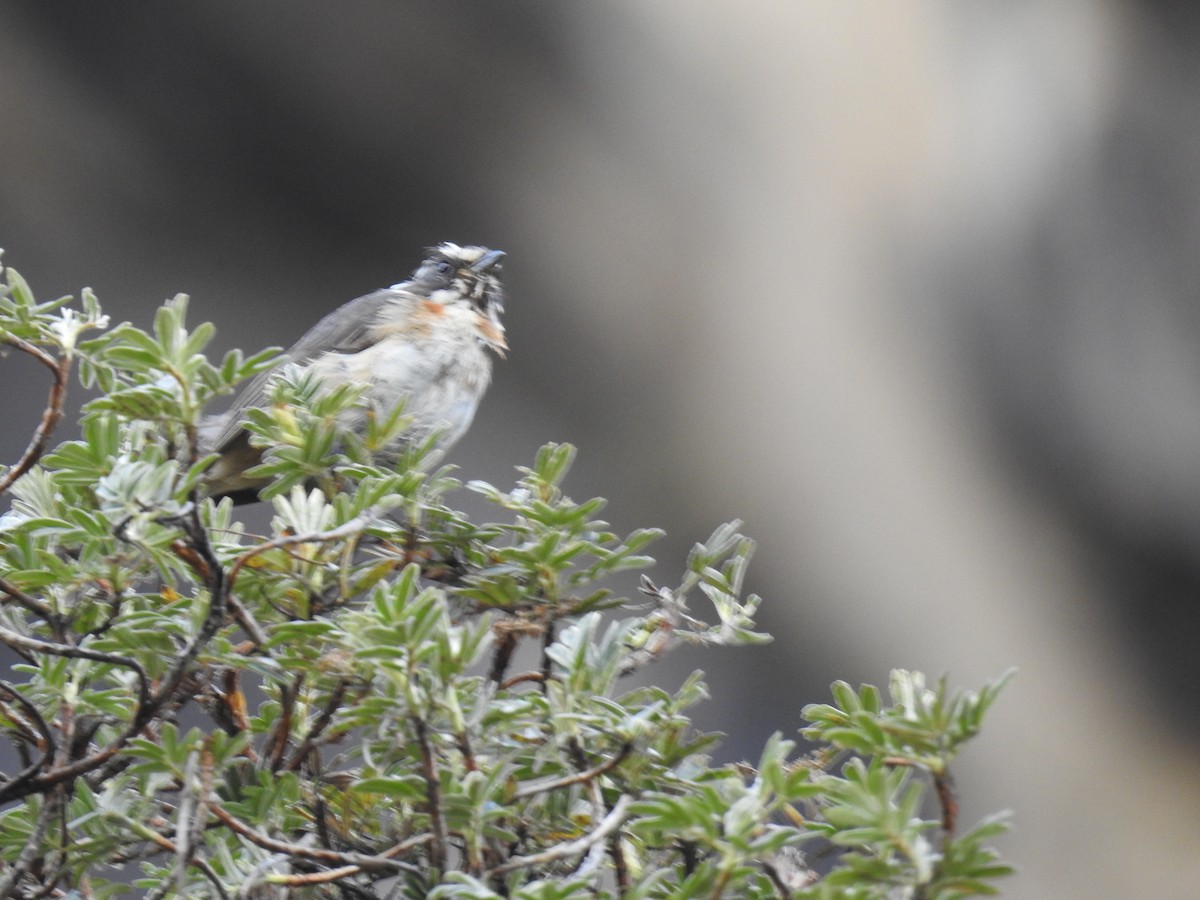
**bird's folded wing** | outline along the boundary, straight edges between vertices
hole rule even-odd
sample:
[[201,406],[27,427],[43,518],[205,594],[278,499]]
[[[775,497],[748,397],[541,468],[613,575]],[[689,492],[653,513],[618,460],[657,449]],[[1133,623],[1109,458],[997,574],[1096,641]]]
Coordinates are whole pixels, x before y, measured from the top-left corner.
[[398,318],[412,311],[419,298],[398,286],[377,291],[353,300],[327,315],[281,356],[275,366],[252,379],[238,396],[230,409],[219,417],[201,426],[201,442],[205,452],[221,452],[242,433],[241,421],[247,409],[264,405],[266,384],[284,365],[303,364],[326,352],[354,354],[372,345],[380,318],[385,310],[395,307]]

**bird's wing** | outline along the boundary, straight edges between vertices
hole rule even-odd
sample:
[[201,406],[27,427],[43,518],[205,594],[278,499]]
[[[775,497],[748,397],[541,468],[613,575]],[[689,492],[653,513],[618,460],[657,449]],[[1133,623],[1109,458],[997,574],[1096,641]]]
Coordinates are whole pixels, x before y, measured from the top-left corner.
[[230,409],[204,430],[213,437],[207,448],[213,451],[222,451],[242,433],[241,421],[247,409],[263,405],[268,381],[287,364],[303,364],[326,352],[354,354],[374,343],[373,334],[383,310],[390,306],[403,308],[415,306],[419,298],[399,286],[377,291],[350,301],[324,317],[282,355],[275,366],[252,379],[240,393]]

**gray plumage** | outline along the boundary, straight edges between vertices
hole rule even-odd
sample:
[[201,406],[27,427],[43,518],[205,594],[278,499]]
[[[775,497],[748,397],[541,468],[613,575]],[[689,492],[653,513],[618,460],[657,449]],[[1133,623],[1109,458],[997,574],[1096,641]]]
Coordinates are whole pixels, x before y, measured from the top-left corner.
[[253,500],[266,481],[245,477],[245,470],[261,462],[262,450],[251,446],[241,422],[248,408],[265,406],[268,382],[284,365],[295,364],[311,369],[326,389],[347,382],[366,385],[360,404],[338,423],[344,429],[363,430],[368,407],[385,416],[401,401],[413,424],[405,433],[406,440],[420,440],[438,430],[440,446],[449,447],[467,430],[492,374],[489,350],[502,355],[507,348],[500,319],[504,299],[498,275],[504,254],[481,247],[444,243],[434,248],[409,280],[356,299],[325,316],[279,359],[277,366],[251,380],[226,413],[201,425],[201,451],[221,454],[207,474],[210,496],[232,496],[237,503]]

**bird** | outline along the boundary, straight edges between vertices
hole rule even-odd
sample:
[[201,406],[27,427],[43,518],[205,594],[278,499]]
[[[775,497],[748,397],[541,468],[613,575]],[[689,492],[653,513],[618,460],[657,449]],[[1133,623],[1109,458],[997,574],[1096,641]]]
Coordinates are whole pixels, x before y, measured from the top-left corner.
[[212,498],[230,497],[235,504],[253,502],[270,479],[247,476],[246,471],[262,461],[265,448],[253,446],[242,422],[248,409],[266,407],[269,383],[287,366],[300,366],[314,373],[324,391],[349,382],[364,388],[358,405],[339,421],[339,426],[362,434],[369,415],[387,416],[400,404],[410,424],[400,437],[401,443],[424,440],[435,434],[438,448],[447,450],[467,431],[492,377],[492,352],[503,358],[508,350],[502,318],[504,297],[500,278],[505,252],[480,246],[444,242],[427,249],[425,257],[409,279],[358,298],[329,313],[280,356],[274,367],[258,375],[243,389],[227,412],[205,421],[200,428],[200,450],[218,455],[206,474],[207,492]]

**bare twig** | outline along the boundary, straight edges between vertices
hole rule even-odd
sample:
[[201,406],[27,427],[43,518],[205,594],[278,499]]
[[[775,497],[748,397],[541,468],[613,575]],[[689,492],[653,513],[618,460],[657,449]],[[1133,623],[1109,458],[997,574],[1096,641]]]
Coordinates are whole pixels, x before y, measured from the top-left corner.
[[414,713],[410,717],[414,727],[421,754],[422,774],[426,784],[426,794],[432,834],[431,849],[434,864],[439,871],[445,871],[447,858],[447,847],[448,837],[442,813],[440,779],[426,721],[419,715]]
[[933,772],[933,782],[942,812],[942,833],[943,847],[952,840],[956,830],[959,807],[952,780],[948,771]]
[[[123,598],[121,592],[113,589],[112,585],[104,581],[99,581],[99,585],[107,594],[109,602],[107,615],[101,623],[86,633],[94,637],[98,637],[109,631],[115,624],[120,613]],[[64,637],[59,633],[56,637],[61,641]]]
[[131,658],[64,644],[49,642],[26,636],[0,625],[0,641],[11,647],[33,653],[42,653],[69,658],[83,659],[131,669],[137,677],[139,685],[139,707],[148,703],[150,699],[149,681],[145,671],[139,663]]
[[[601,873],[601,864],[606,852],[607,839],[594,843],[571,875],[577,877],[592,874],[598,877]],[[604,802],[603,795],[598,782],[594,779],[586,783],[593,811],[593,820],[602,821],[604,816],[608,811]],[[615,841],[619,838],[615,831],[610,837]]]
[[236,596],[230,594],[227,599],[228,606],[235,620],[241,626],[256,648],[262,648],[267,640],[267,636],[257,621]]
[[24,780],[17,778],[0,787],[0,804],[19,799],[34,793],[41,793],[59,783],[73,779],[92,771],[110,761],[122,748],[132,735],[119,737],[115,742],[91,755],[66,765],[56,766],[47,771]]
[[369,509],[340,526],[326,531],[284,536],[263,542],[250,548],[236,558],[230,568],[228,578],[229,586],[233,586],[241,569],[256,556],[264,552],[303,543],[325,543],[357,535],[367,528],[375,518],[373,507]]
[[4,493],[12,484],[29,471],[44,452],[55,427],[63,415],[63,404],[65,399],[71,363],[71,355],[65,355],[57,361],[42,349],[14,335],[8,335],[2,339],[7,344],[32,356],[52,371],[53,377],[46,408],[30,442],[20,459],[0,477],[0,494]]
[[556,633],[555,624],[552,619],[546,626],[542,639],[542,665],[541,669],[543,694],[547,691],[549,682],[552,676],[553,665],[549,650],[556,640]]
[[511,676],[499,684],[500,688],[504,689],[508,689],[524,682],[530,682],[541,683],[545,681],[544,675],[540,672],[534,672],[530,671]]
[[200,751],[194,748],[188,755],[182,776],[182,783],[177,813],[175,830],[177,849],[175,856],[175,880],[177,891],[181,896],[185,895],[187,864],[194,858],[195,846],[193,839],[196,833],[195,822],[195,811],[198,807],[199,780],[197,776],[199,767]]
[[903,757],[886,757],[882,760],[886,765],[907,767],[929,772],[938,801],[941,813],[942,844],[944,848],[953,838],[957,825],[959,805],[954,789],[953,780],[947,770],[934,768],[916,761]]
[[[210,597],[209,608],[204,620],[190,641],[174,658],[170,667],[146,702],[140,703],[127,727],[107,746],[86,757],[69,764],[61,765],[27,779],[24,783],[10,782],[0,788],[0,803],[41,792],[54,785],[105,767],[102,778],[122,761],[113,759],[172,699],[200,651],[219,630],[226,616],[229,580],[212,548],[200,519],[197,506],[192,504],[189,512],[180,519],[180,525],[189,538],[192,547],[201,558],[208,573],[207,585]],[[123,658],[101,654],[101,661],[117,664],[116,660]]]
[[348,683],[344,678],[337,682],[324,707],[295,751],[290,759],[284,767],[285,771],[296,771],[317,743],[319,739],[331,723],[343,701]]
[[362,867],[354,865],[343,866],[343,867],[305,874],[283,874],[266,876],[263,880],[270,884],[291,887],[300,887],[331,883],[361,873]]
[[[14,708],[2,698],[0,698],[0,716],[10,725],[17,734],[9,736],[15,748],[21,755],[24,760],[28,761],[27,745],[32,743],[36,746],[39,742],[39,737],[32,722]],[[18,734],[24,741],[17,740]]]
[[301,672],[295,676],[291,684],[281,683],[279,687],[279,702],[280,712],[264,748],[264,755],[270,762],[270,772],[277,772],[282,767],[290,733],[292,729],[292,722],[297,698],[305,679],[305,673]]
[[473,772],[478,771],[478,767],[472,746],[469,733],[465,730],[458,732],[455,736],[456,742],[467,772]]
[[223,624],[228,607],[228,599],[232,581],[217,558],[199,515],[199,507],[193,503],[186,514],[180,519],[180,524],[188,538],[191,546],[203,561],[208,574],[209,608],[204,620],[191,640],[177,655],[146,706],[135,719],[133,734],[152,719],[178,688],[195,658]]
[[236,558],[230,568],[227,579],[230,592],[223,601],[257,647],[261,647],[267,642],[267,636],[252,615],[231,591],[242,569],[255,557],[264,552],[304,543],[324,543],[358,535],[370,525],[374,518],[373,507],[338,527],[327,531],[285,536],[262,542],[250,548]]
[[613,861],[616,885],[620,896],[624,896],[632,886],[630,871],[625,855],[620,835],[612,835],[608,840],[608,852]]
[[626,676],[635,672],[665,655],[677,642],[680,627],[683,623],[685,607],[682,600],[676,597],[670,589],[657,587],[647,576],[642,575],[640,592],[653,598],[658,606],[657,611],[646,617],[647,627],[652,629],[639,646],[631,648],[621,663],[620,674]]
[[590,781],[616,768],[631,751],[634,746],[628,742],[623,745],[615,756],[592,768],[563,777],[542,779],[525,783],[513,793],[512,799],[515,800],[555,790],[572,785]]
[[409,851],[431,840],[431,835],[424,834],[405,840],[380,854],[370,855],[347,851],[336,851],[279,840],[259,832],[233,816],[220,805],[213,803],[209,807],[216,818],[236,833],[258,846],[271,851],[323,863],[353,867],[356,871],[379,869],[416,873],[421,870],[413,865],[392,858]]
[[68,862],[67,850],[73,845],[69,835],[69,813],[68,804],[62,797],[66,788],[59,788],[55,793],[59,795],[57,822],[57,837],[53,848],[43,864],[53,862],[53,870],[43,876],[44,887],[36,897],[59,896],[66,894],[56,886],[66,873]]
[[[108,818],[131,829],[136,836],[152,843],[162,850],[174,855],[179,855],[179,848],[177,844],[144,823],[132,820],[120,814],[111,811],[106,814]],[[199,870],[212,884],[218,896],[223,900],[229,900],[229,895],[216,873],[204,859],[193,856],[188,864]],[[169,881],[165,884],[170,885]]]
[[14,785],[19,786],[29,782],[40,769],[53,758],[57,751],[57,743],[51,729],[34,704],[23,696],[15,686],[0,680],[0,689],[6,693],[22,708],[28,721],[26,725],[32,725],[37,731],[41,738],[43,752],[40,758],[29,765],[1,788],[0,792]]
[[[267,636],[255,619],[238,598],[230,593],[225,600],[227,607],[251,640],[256,648],[261,648],[267,640]],[[172,551],[192,568],[201,581],[207,584],[212,578],[212,568],[208,559],[192,545],[181,540],[173,542],[171,546]],[[191,503],[196,504],[194,498]]]
[[[64,765],[69,759],[76,741],[78,721],[73,698],[65,694],[59,704],[56,724],[58,729],[59,739],[53,761],[56,766]],[[38,872],[41,882],[41,890],[33,893],[33,897],[43,897],[51,891],[66,866],[68,843],[60,840],[52,843],[38,859]],[[52,808],[59,819],[64,834],[66,830],[63,808],[67,797],[67,785],[60,782],[43,795],[41,803]],[[5,894],[0,890],[0,897]]]
[[38,853],[43,850],[44,839],[61,801],[58,791],[54,791],[44,798],[30,834],[16,860],[4,870],[3,875],[0,879],[0,897],[11,897],[19,881],[26,875],[37,858]]
[[18,603],[32,614],[48,622],[53,620],[54,612],[47,604],[26,594],[17,587],[4,579],[0,577],[0,590]]
[[495,648],[493,653],[491,666],[488,675],[488,679],[493,682],[498,683],[502,681],[505,673],[518,644],[519,640],[517,635],[509,630],[494,629],[496,635]]
[[574,841],[555,845],[539,853],[511,858],[505,862],[488,870],[485,874],[489,876],[498,876],[518,869],[544,865],[562,859],[587,853],[593,846],[602,841],[618,829],[623,822],[631,799],[630,795],[621,795],[609,813],[592,832]]

